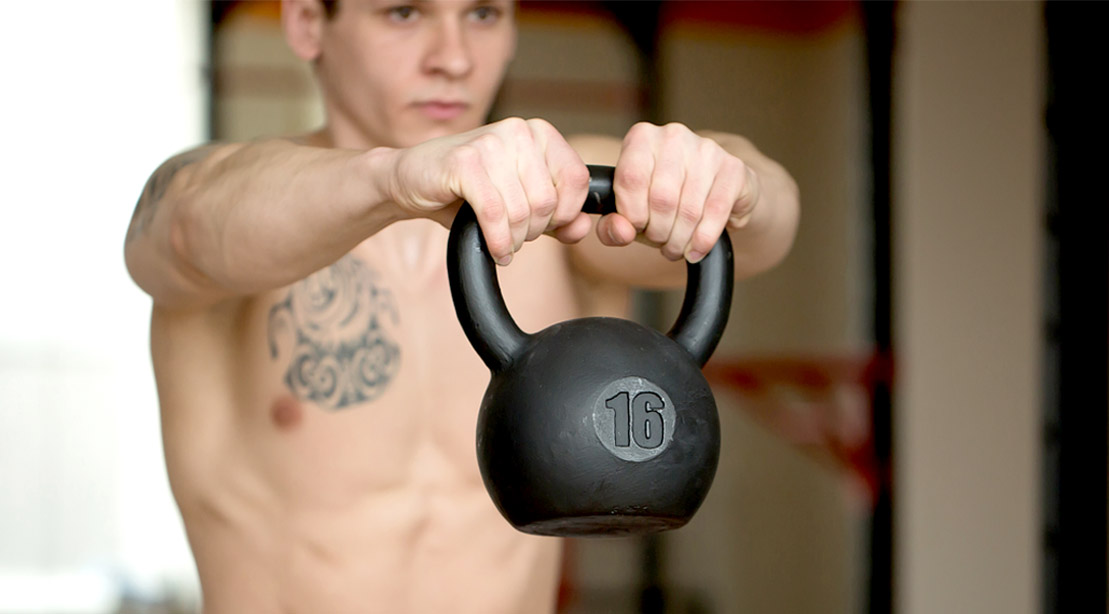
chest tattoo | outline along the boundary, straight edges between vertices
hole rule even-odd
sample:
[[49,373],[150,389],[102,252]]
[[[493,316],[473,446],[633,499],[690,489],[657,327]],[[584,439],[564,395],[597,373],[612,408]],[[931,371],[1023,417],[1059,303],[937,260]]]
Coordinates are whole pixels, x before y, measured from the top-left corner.
[[400,349],[389,333],[390,328],[398,323],[398,313],[391,293],[377,284],[377,275],[358,259],[348,255],[331,266],[293,285],[284,300],[272,306],[269,313],[268,334],[271,357],[276,361],[280,354],[278,341],[291,338],[293,343],[284,380],[290,391],[300,399],[313,402],[325,408],[337,410],[376,399],[384,392],[397,372],[400,360]]

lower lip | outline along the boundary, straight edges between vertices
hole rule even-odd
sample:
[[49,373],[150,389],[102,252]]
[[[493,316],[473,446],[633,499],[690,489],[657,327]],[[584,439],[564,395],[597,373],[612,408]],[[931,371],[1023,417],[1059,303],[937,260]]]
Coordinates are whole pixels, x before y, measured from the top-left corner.
[[434,120],[449,120],[454,119],[461,115],[466,109],[466,105],[462,104],[426,103],[422,103],[417,106],[428,117]]

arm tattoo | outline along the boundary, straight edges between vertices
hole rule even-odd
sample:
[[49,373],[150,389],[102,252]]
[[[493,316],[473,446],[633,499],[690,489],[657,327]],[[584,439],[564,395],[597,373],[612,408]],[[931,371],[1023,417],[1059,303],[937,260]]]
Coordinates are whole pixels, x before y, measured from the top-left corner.
[[162,164],[151,176],[146,184],[135,208],[127,235],[126,241],[130,242],[146,229],[156,212],[157,206],[164,195],[171,181],[180,170],[203,159],[219,145],[211,144],[187,151],[171,158]]
[[310,401],[329,409],[342,409],[355,404],[374,400],[384,392],[398,370],[400,350],[385,326],[398,324],[397,310],[390,292],[376,284],[376,274],[361,261],[348,255],[331,266],[293,285],[284,300],[270,307],[268,333],[271,357],[276,360],[279,354],[277,337],[284,329],[291,333],[294,341],[284,383],[297,398]]

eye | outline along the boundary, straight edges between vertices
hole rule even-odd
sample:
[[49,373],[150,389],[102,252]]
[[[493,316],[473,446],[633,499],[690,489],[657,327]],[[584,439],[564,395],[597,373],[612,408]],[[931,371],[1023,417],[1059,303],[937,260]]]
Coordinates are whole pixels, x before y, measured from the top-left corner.
[[388,8],[385,12],[387,16],[391,21],[399,23],[406,23],[414,21],[418,16],[418,10],[415,6],[407,5],[401,5]]
[[501,17],[502,11],[498,7],[487,5],[483,5],[473,9],[470,14],[472,20],[481,23],[494,23]]

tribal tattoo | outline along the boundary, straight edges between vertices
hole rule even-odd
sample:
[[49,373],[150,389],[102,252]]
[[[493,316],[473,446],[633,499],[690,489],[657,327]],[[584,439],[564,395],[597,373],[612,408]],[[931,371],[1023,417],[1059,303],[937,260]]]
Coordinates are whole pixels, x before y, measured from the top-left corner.
[[312,401],[323,407],[336,410],[376,399],[383,393],[398,370],[400,358],[399,346],[387,335],[386,324],[397,325],[398,314],[390,292],[376,284],[376,274],[358,259],[348,255],[334,264],[295,284],[283,301],[273,306],[269,314],[269,342],[271,357],[276,360],[279,354],[277,340],[282,331],[290,331],[295,342],[284,380],[290,391],[300,399]]
[[126,241],[131,242],[148,227],[156,212],[158,206],[172,180],[180,170],[203,159],[219,145],[211,144],[187,151],[171,158],[162,164],[151,176],[146,184],[134,210],[127,236]]

